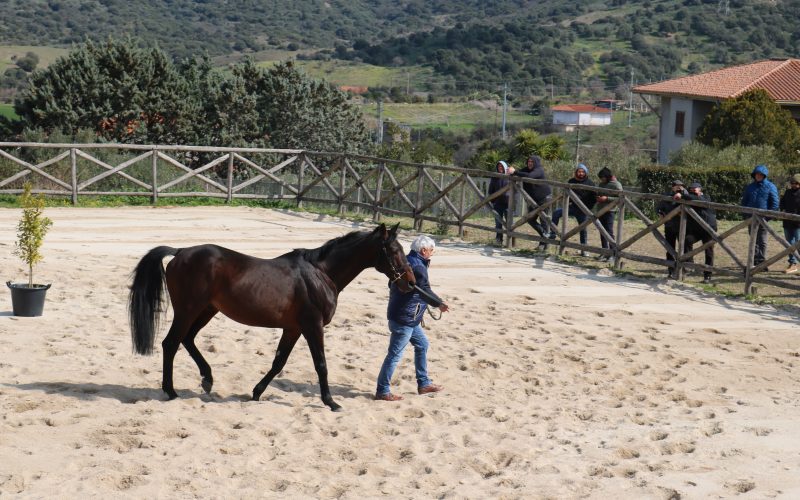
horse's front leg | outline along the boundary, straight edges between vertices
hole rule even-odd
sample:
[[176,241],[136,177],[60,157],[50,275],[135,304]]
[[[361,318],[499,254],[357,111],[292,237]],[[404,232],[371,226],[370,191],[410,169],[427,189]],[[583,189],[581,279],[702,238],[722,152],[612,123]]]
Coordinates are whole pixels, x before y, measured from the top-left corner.
[[341,406],[334,402],[329,387],[327,378],[328,374],[324,350],[323,329],[322,324],[313,328],[303,332],[309,346],[315,367],[318,375],[322,400],[333,411],[337,411],[341,410]]
[[300,330],[284,329],[272,366],[268,373],[260,380],[253,390],[253,400],[257,402],[265,390],[274,377],[283,369],[290,354],[300,335]]

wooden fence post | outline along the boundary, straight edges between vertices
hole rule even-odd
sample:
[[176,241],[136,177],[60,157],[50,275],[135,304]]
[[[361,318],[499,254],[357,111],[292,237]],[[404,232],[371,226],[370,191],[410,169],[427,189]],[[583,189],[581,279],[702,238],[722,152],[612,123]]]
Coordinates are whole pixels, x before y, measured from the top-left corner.
[[234,163],[234,156],[232,152],[228,154],[228,163],[227,182],[227,186],[226,203],[230,204],[232,200],[233,195],[232,190],[233,183]]
[[385,167],[385,163],[380,163],[378,166],[377,184],[376,187],[373,208],[373,222],[377,224],[380,220],[381,216],[379,208],[381,204],[381,200],[383,180]]
[[515,192],[516,184],[512,177],[509,177],[509,183],[510,187],[509,192],[509,200],[506,215],[506,226],[505,230],[506,234],[506,247],[510,249],[514,247],[515,239],[511,234],[514,221],[514,214],[516,207],[516,197]]
[[418,168],[417,191],[415,203],[414,218],[414,229],[419,232],[421,232],[423,223],[419,211],[423,204],[423,186],[424,178],[423,173],[423,169],[420,165]]
[[684,248],[686,237],[686,206],[681,203],[678,241],[677,242],[675,266],[675,276],[677,280],[682,281],[684,278],[684,264],[682,260],[684,252]]
[[298,194],[296,198],[297,207],[302,209],[303,205],[302,199],[299,193],[303,191],[304,174],[306,159],[305,154],[300,154],[300,161],[298,169]]
[[151,160],[152,164],[152,189],[151,204],[157,205],[158,201],[158,174],[157,170],[158,158],[158,150],[154,149],[152,152],[152,156]]
[[461,177],[462,181],[461,185],[460,202],[459,212],[458,221],[459,219],[458,232],[459,238],[464,238],[464,224],[465,202],[465,192],[467,181],[467,173],[462,173]]
[[77,206],[78,200],[78,194],[77,171],[77,157],[75,148],[71,148],[70,151],[71,171],[72,191],[72,204]]
[[338,212],[341,217],[345,214],[345,204],[344,195],[346,188],[346,170],[345,163],[343,158],[339,158],[338,162],[340,170],[340,190],[338,194]]
[[618,244],[623,240],[623,236],[625,212],[625,199],[624,194],[620,194],[617,201],[619,208],[618,217],[616,221],[617,229],[615,235],[615,241],[612,249],[611,244],[613,243],[609,242],[609,248],[613,252],[611,257],[614,259],[613,268],[617,270],[621,270],[623,266]]
[[[565,249],[565,245],[564,236],[567,232],[566,228],[567,224],[569,207],[569,195],[570,191],[569,188],[564,188],[562,189],[564,197],[562,201],[562,218],[559,225],[561,234],[559,236],[559,242],[558,255],[562,255]],[[544,237],[548,237],[549,230],[547,230]]]
[[758,226],[758,222],[757,215],[751,213],[749,229],[749,234],[748,255],[745,270],[745,278],[744,295],[750,295],[752,292],[753,272],[756,242],[757,242]]

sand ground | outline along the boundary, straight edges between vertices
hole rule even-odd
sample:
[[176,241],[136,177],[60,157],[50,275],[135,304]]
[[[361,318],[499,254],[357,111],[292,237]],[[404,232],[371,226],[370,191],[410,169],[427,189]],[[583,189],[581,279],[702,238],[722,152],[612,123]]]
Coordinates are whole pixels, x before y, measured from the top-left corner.
[[[182,398],[167,402],[161,390],[161,343],[172,314],[166,313],[152,358],[132,355],[126,308],[128,278],[137,261],[153,246],[214,243],[268,259],[295,248],[312,248],[349,231],[370,227],[328,217],[251,208],[214,207],[138,208],[47,209],[55,224],[46,239],[36,281],[53,282],[42,318],[13,318],[9,291],[0,297],[0,497],[47,498],[611,498],[800,498],[800,340],[797,317],[773,309],[688,291],[661,281],[632,281],[454,241],[441,241],[430,267],[434,288],[453,308],[441,321],[428,320],[430,374],[446,391],[418,397],[410,349],[395,374],[393,390],[406,398],[398,403],[373,402],[376,376],[387,347],[386,278],[369,268],[341,293],[338,312],[325,333],[332,392],[345,411],[335,414],[322,404],[309,352],[301,338],[286,367],[257,403],[247,399],[271,363],[281,331],[246,327],[218,315],[198,336],[198,345],[214,369],[215,386],[210,396],[203,393],[195,365],[183,349],[176,355],[175,386]],[[0,267],[3,280],[24,281],[24,265],[11,254],[19,210],[1,209],[0,214]],[[407,251],[413,234],[401,234]]]

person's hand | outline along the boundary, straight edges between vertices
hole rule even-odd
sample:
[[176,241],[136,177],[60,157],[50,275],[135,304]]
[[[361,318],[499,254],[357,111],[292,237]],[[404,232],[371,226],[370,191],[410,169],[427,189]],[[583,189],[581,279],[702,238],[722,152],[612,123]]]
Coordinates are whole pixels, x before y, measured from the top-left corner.
[[608,196],[602,195],[601,195],[597,197],[597,201],[601,202],[605,202],[608,200]]
[[508,169],[508,174],[513,174],[515,172],[515,168],[510,166]]
[[449,306],[447,304],[443,303],[437,308],[442,312],[446,312],[449,310]]
[[675,196],[674,194],[673,199],[678,200],[682,198],[682,197],[681,193],[675,193]]

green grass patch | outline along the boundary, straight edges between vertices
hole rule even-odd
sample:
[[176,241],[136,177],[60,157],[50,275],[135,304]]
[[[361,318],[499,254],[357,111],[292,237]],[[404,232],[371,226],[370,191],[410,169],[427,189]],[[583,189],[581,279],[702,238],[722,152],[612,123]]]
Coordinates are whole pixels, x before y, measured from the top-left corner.
[[38,55],[40,61],[37,67],[42,68],[47,66],[54,62],[57,58],[68,54],[69,49],[41,46],[13,45],[0,45],[0,71],[4,71],[6,67],[14,64],[14,59],[24,57],[28,52],[32,52]]
[[0,115],[10,119],[18,119],[18,115],[15,113],[14,108],[12,104],[6,104],[0,103]]
[[[474,101],[461,103],[440,103],[426,104],[384,103],[382,108],[383,118],[419,128],[442,128],[446,130],[469,131],[480,125],[493,125],[502,126],[502,110],[494,105],[483,102]],[[536,118],[521,111],[508,108],[506,118],[507,124],[518,124],[534,126]],[[362,111],[365,116],[375,117],[377,113],[377,104],[369,103],[362,106]]]

